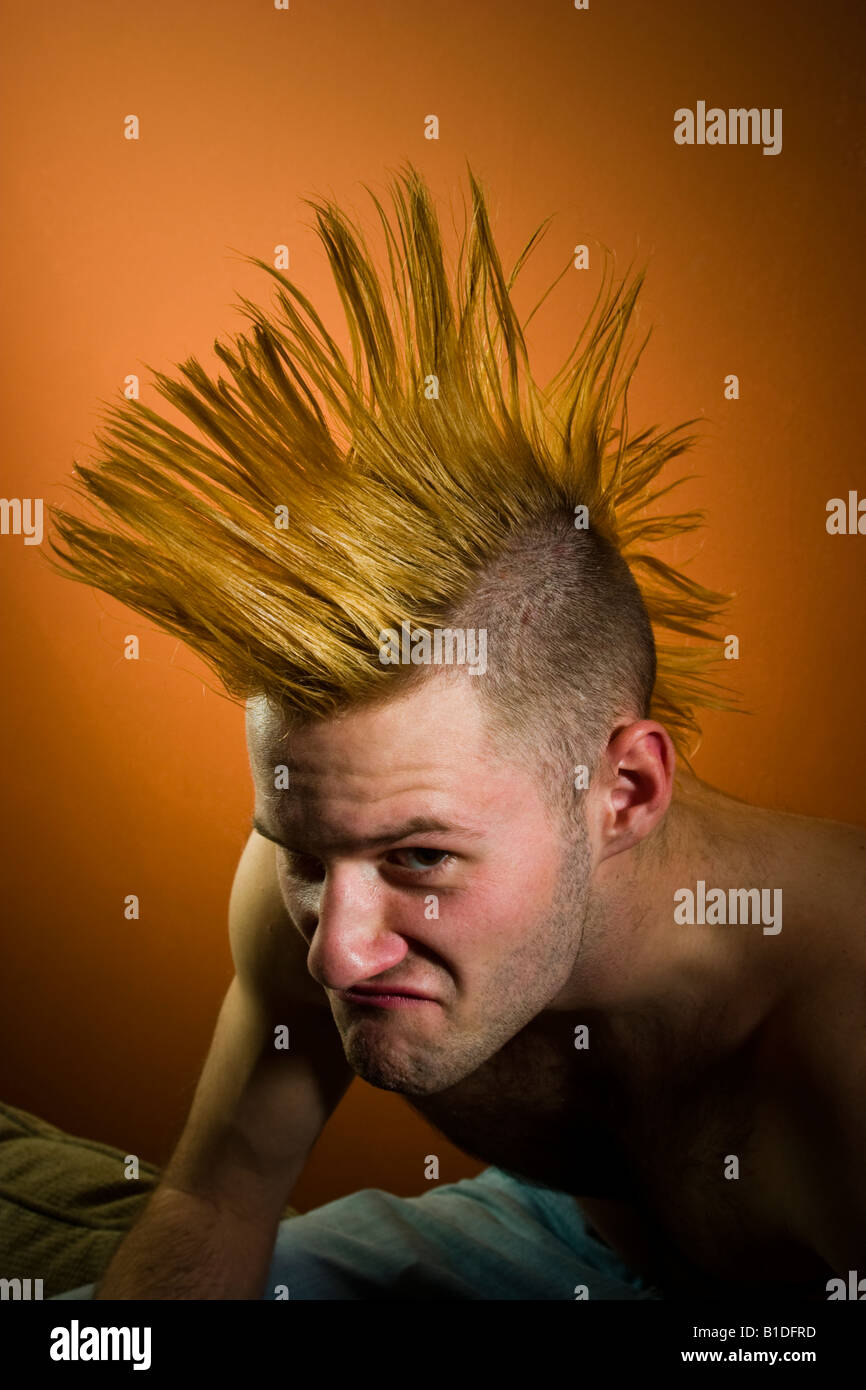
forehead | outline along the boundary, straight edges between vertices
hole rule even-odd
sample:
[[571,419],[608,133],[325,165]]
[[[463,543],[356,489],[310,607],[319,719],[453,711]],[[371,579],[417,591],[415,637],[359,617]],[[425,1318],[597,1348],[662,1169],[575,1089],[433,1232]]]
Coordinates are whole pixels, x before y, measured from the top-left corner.
[[[367,807],[414,812],[422,799],[426,808],[445,813],[475,807],[480,813],[526,786],[527,774],[494,750],[486,708],[471,687],[472,677],[465,675],[458,679],[430,679],[391,699],[329,718],[296,722],[261,697],[248,702],[246,722],[250,761],[260,805],[290,813],[291,804],[302,798],[306,809],[324,807],[342,816]],[[274,791],[274,771],[282,765],[289,769],[291,793]]]

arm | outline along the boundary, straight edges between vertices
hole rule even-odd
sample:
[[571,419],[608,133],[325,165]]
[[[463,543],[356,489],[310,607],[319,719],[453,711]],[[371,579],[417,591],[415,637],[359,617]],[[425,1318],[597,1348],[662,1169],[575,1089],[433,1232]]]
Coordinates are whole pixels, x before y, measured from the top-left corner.
[[[306,972],[307,946],[286,915],[276,880],[274,847],[253,832],[238,865],[229,908],[230,935],[236,972],[223,1003],[210,1049],[180,1142],[141,1218],[120,1245],[96,1291],[96,1299],[195,1299],[260,1298],[282,1214],[315,1142],[354,1075],[345,1058],[325,994]],[[273,1045],[275,1025],[286,1024],[290,1032],[290,1049],[276,1052]]]

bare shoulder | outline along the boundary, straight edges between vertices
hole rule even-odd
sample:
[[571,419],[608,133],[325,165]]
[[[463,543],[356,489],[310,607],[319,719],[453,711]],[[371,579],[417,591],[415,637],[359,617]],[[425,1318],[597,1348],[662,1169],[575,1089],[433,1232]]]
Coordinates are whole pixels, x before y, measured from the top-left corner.
[[866,829],[849,823],[782,813],[769,813],[778,839],[777,855],[791,895],[788,950],[796,965],[790,977],[793,985],[778,1012],[783,1049],[792,1083],[792,1093],[798,1110],[810,1096],[815,1137],[835,1135],[837,1143],[854,1144],[861,1167],[866,1160],[866,924]]
[[854,824],[789,813],[766,812],[770,843],[774,845],[776,862],[795,891],[795,919],[814,936],[825,932],[828,957],[853,964],[855,960],[866,961],[866,829]]
[[784,1178],[800,1196],[796,1203],[813,1246],[835,1270],[846,1270],[866,1246],[866,1200],[861,1177],[866,1163],[866,830],[853,824],[794,814],[763,812],[770,873],[776,872],[785,883],[787,954],[792,966],[788,978],[790,985],[778,1007],[773,1026],[775,1063],[772,1075],[775,1094],[780,1107]]
[[843,823],[796,817],[803,823],[795,839],[802,853],[802,890],[798,914],[799,933],[793,943],[801,964],[794,977],[796,985],[780,1009],[780,1035],[778,1093],[784,1106],[788,1171],[802,1192],[800,1207],[808,1215],[814,1247],[837,1273],[855,1267],[866,1247],[866,1196],[861,1179],[866,1163],[866,864],[866,835],[861,828]]
[[780,890],[784,921],[783,935],[772,939],[774,950],[792,982],[808,985],[805,993],[815,999],[821,994],[823,1010],[829,995],[847,993],[857,996],[861,986],[866,987],[866,828],[855,824],[756,806],[701,783],[686,783],[684,796],[702,822],[705,842],[712,846],[717,864],[726,864],[731,882]]
[[280,1005],[289,1000],[330,1008],[326,993],[309,974],[306,965],[308,945],[288,916],[279,886],[276,861],[276,845],[252,831],[238,862],[229,900],[229,936],[236,973],[262,999]]
[[706,785],[686,784],[685,795],[706,819],[706,836],[723,853],[730,846],[733,863],[749,870],[760,884],[782,888],[784,895],[786,928],[819,941],[828,960],[836,949],[861,953],[866,960],[866,828],[855,824],[756,806]]

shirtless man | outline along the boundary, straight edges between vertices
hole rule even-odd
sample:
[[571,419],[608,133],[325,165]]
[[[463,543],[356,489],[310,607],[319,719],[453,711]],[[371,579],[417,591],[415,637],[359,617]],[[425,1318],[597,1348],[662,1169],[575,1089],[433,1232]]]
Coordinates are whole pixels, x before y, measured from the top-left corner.
[[[654,557],[653,543],[694,529],[696,513],[658,516],[656,475],[692,442],[677,430],[629,432],[619,357],[641,280],[601,289],[577,347],[543,393],[528,375],[529,354],[476,180],[455,289],[445,268],[434,202],[416,170],[399,179],[389,243],[390,293],[344,212],[328,203],[316,215],[351,329],[351,366],[297,287],[280,274],[280,314],[251,309],[255,333],[220,354],[234,381],[214,383],[194,361],[157,387],[206,436],[203,443],[133,399],[115,410],[99,467],[79,471],[100,525],[51,509],[73,578],[95,585],[190,644],[245,701],[257,823],[240,861],[228,914],[235,969],[185,1131],[142,1218],[116,1252],[97,1297],[273,1297],[276,1240],[296,1296],[311,1297],[315,1245],[327,1230],[356,1236],[371,1193],[388,1209],[372,1236],[372,1258],[480,1191],[503,1218],[474,1243],[467,1208],[416,1257],[411,1278],[454,1297],[498,1296],[499,1238],[519,1243],[509,1297],[569,1297],[583,1283],[595,1297],[759,1290],[826,1298],[828,1280],[866,1272],[864,1044],[863,830],[752,807],[703,784],[678,757],[699,727],[692,706],[719,702],[701,683],[701,652],[656,640],[664,630],[720,644],[710,625],[726,600]],[[491,1165],[480,1178],[403,1202],[371,1189],[283,1223],[279,1220],[318,1135],[354,1075],[402,1095],[457,1145]],[[484,670],[432,662],[423,638],[427,625],[486,636]],[[395,621],[423,631],[410,661],[386,672],[381,637]],[[579,1268],[584,1250],[624,1271],[617,1289]],[[719,917],[719,900],[763,909],[738,921]],[[541,1245],[551,1233],[565,1250],[561,1273]],[[478,1270],[492,1250],[480,1288],[454,1267]],[[402,1296],[388,1273],[372,1296]],[[289,1027],[289,1050],[274,1047],[278,1026]],[[693,921],[683,911],[689,894],[701,905]]]
[[[861,829],[747,806],[676,768],[671,740],[661,724],[642,718],[615,728],[586,802],[586,852],[565,848],[530,769],[494,756],[471,680],[437,673],[409,694],[336,720],[293,727],[263,700],[248,705],[248,741],[256,789],[257,824],[240,861],[231,902],[231,936],[236,968],[184,1137],[144,1217],[121,1245],[96,1297],[261,1297],[279,1219],[314,1142],[355,1071],[376,1086],[398,1091],[458,1146],[487,1161],[572,1195],[609,1246],[671,1296],[711,1288],[827,1298],[826,1280],[866,1266],[866,1206],[860,1176],[866,1152],[863,1013],[866,969],[861,903],[866,883]],[[783,891],[783,930],[766,934],[760,923],[675,925],[674,893],[702,879],[711,886],[770,886]],[[275,1020],[291,1026],[291,1051],[278,1061],[270,1039]],[[274,793],[272,768],[290,765],[292,793]],[[439,896],[438,921],[422,911],[428,894]],[[590,1046],[575,1049],[574,1030],[586,1024]],[[739,1177],[725,1177],[730,1155],[739,1159]]]

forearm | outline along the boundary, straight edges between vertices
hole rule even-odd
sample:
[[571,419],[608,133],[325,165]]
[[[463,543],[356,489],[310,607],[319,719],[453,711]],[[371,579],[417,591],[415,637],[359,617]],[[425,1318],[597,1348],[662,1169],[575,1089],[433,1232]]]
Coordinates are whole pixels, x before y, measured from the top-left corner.
[[280,1217],[305,1166],[314,1143],[352,1077],[329,1012],[294,1006],[291,1013],[293,1050],[276,1054],[271,1046],[272,1018],[262,1016],[257,1005],[236,982],[228,993],[185,1131],[140,1219],[119,1246],[94,1296],[99,1299],[254,1299],[262,1297]]
[[280,1207],[261,1208],[255,1218],[243,1218],[214,1204],[212,1200],[162,1184],[152,1195],[143,1214],[116,1251],[93,1296],[96,1300],[133,1299],[167,1300],[256,1299],[262,1298],[280,1219]]
[[[222,1047],[218,1033],[197,1090],[189,1120],[162,1177],[162,1185],[205,1199],[242,1222],[258,1221],[262,1215],[281,1211],[289,1201],[314,1145],[354,1075],[343,1054],[342,1046],[329,1012],[295,1005],[291,1013],[293,1049],[276,1053],[271,1046],[272,1020],[254,1024],[246,1019],[247,1057],[239,1069],[236,1046]],[[229,1008],[243,996],[238,995],[225,1006]]]

